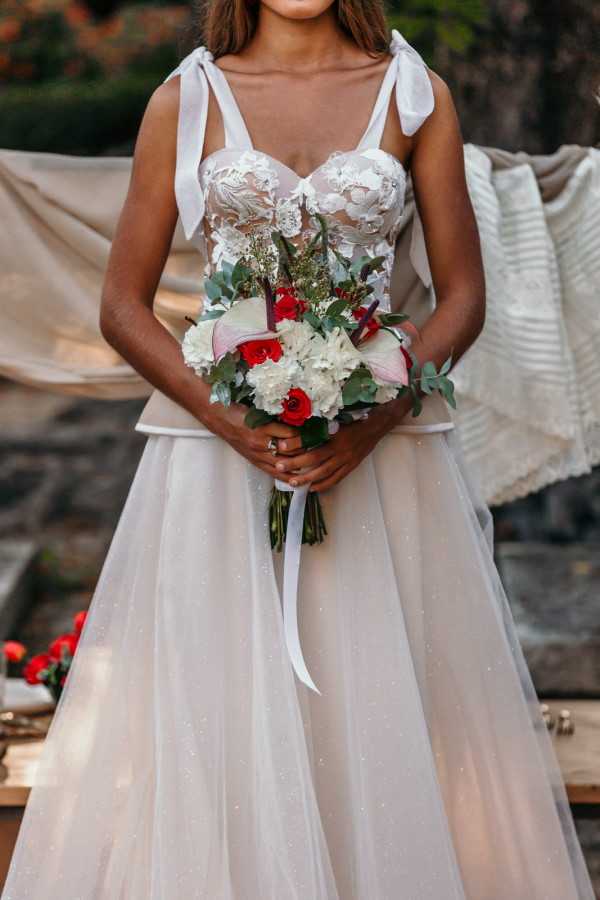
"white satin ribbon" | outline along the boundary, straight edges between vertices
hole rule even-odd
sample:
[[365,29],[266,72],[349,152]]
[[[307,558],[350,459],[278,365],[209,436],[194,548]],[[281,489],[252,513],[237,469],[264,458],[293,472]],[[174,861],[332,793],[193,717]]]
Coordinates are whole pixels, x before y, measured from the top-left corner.
[[408,136],[413,135],[434,109],[434,94],[424,61],[420,55],[397,30],[393,28],[390,52],[396,57],[395,84],[395,92],[398,111],[403,133]]
[[[316,686],[308,670],[300,642],[298,608],[298,588],[304,516],[306,503],[310,485],[304,485],[295,488],[275,478],[275,486],[278,490],[292,493],[288,515],[284,555],[283,578],[283,623],[285,644],[294,670],[300,681],[320,695],[321,693]],[[389,433],[422,434],[430,434],[448,431],[454,428],[454,422],[442,422],[430,424],[397,426]]]
[[309,673],[302,651],[299,633],[298,612],[298,586],[303,527],[305,508],[310,485],[305,485],[295,488],[286,483],[275,479],[275,486],[278,490],[292,493],[288,515],[284,554],[283,585],[283,620],[285,644],[293,667],[300,681],[319,694],[320,693]]
[[165,78],[165,82],[180,74],[180,93],[177,138],[177,157],[175,179],[175,193],[180,217],[186,239],[190,240],[201,224],[204,213],[204,198],[198,182],[198,172],[202,156],[208,109],[208,83],[204,66],[213,60],[213,55],[206,47],[200,46],[187,55],[176,68]]

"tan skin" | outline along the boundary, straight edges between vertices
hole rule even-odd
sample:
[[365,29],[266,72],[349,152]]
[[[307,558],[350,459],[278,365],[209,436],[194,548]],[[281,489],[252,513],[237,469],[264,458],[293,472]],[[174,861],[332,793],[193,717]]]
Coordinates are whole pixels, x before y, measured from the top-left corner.
[[[409,412],[409,400],[402,398],[376,407],[366,420],[342,427],[325,445],[304,453],[296,428],[274,422],[251,431],[243,422],[248,408],[236,403],[227,408],[209,402],[210,389],[183,363],[180,345],[152,315],[153,300],[171,245],[178,214],[174,194],[179,83],[177,77],[157,88],[148,104],[137,139],[131,181],[111,249],[102,298],[101,325],[103,336],[144,378],[183,407],[259,469],[294,486],[309,482],[312,490],[326,491],[346,477]],[[366,126],[389,56],[374,61],[338,29],[333,0],[260,0],[259,25],[251,43],[241,53],[216,60],[229,81],[256,149],[268,153],[305,177],[334,151],[355,148]],[[435,110],[412,139],[402,134],[395,103],[391,102],[381,146],[409,167],[424,229],[437,306],[411,347],[420,363],[430,359],[440,366],[451,352],[455,363],[481,332],[485,313],[485,283],[477,228],[465,181],[462,138],[452,98],[445,83],[429,70],[435,98]],[[211,95],[203,156],[224,146],[223,126],[218,108]],[[271,437],[278,438],[278,454],[275,458],[266,447]]]

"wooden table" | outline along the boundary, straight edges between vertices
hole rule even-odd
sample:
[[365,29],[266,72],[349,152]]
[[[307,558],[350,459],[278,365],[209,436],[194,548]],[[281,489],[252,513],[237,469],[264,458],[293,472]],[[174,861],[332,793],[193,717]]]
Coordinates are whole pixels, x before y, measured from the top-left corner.
[[600,700],[545,700],[556,719],[561,708],[570,709],[576,732],[569,736],[553,736],[553,743],[559,762],[574,816],[585,818],[600,818]]
[[[546,700],[555,719],[562,708],[568,708],[575,725],[575,734],[568,736],[552,736],[574,816],[584,818],[600,818],[600,701],[562,700]],[[43,743],[40,739],[9,744],[0,771],[0,792],[0,886],[4,881],[22,815],[34,778],[36,765]]]

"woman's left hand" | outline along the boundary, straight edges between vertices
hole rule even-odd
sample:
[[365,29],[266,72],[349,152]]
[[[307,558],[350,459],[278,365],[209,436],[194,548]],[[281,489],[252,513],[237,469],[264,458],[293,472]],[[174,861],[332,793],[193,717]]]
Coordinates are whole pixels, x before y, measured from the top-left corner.
[[393,404],[401,404],[401,412],[396,405],[392,411],[392,404],[383,404],[373,409],[366,418],[347,425],[340,425],[339,431],[324,444],[314,449],[276,460],[275,468],[283,473],[290,473],[305,467],[307,471],[296,474],[288,481],[293,488],[310,482],[310,491],[324,491],[334,486],[356,468],[373,449],[380,440],[409,408],[405,401],[392,401]]

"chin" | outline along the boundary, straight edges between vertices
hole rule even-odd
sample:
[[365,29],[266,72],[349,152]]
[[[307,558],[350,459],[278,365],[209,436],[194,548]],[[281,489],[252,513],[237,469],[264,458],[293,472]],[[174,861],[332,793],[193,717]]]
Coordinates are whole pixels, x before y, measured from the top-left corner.
[[268,8],[280,16],[291,19],[306,19],[315,18],[323,14],[331,7],[335,5],[336,0],[261,0],[261,5]]

